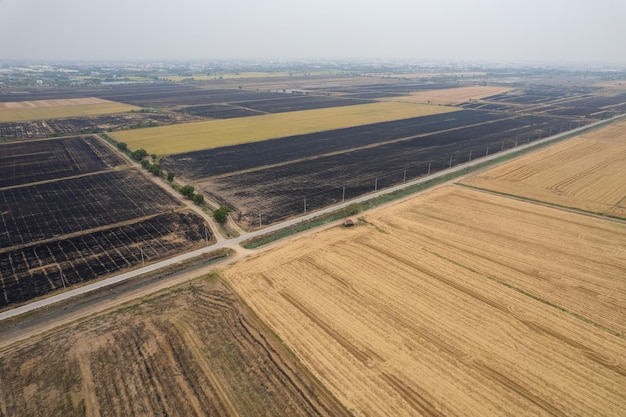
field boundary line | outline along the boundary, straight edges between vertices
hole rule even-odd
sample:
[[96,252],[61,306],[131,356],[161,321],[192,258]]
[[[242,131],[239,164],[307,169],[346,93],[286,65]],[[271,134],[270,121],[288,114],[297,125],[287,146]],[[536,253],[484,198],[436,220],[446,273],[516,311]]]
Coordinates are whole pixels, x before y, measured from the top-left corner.
[[[52,237],[32,242],[24,243],[8,247],[0,248],[0,254],[46,244],[53,243],[59,241],[63,241],[78,237],[95,233],[107,231],[112,229],[130,225],[157,217],[166,214],[191,212],[186,206],[179,207],[152,214],[137,217],[127,220],[119,222],[82,230],[61,235],[57,235]],[[214,238],[208,242],[211,243]],[[205,245],[204,241],[201,245]]]
[[453,185],[473,190],[516,200],[530,203],[561,210],[609,221],[613,221],[626,224],[626,218],[582,209],[574,207],[562,205],[532,198],[501,192],[458,182]]
[[23,187],[29,187],[44,184],[85,177],[111,172],[118,171],[122,171],[133,168],[130,166],[122,166],[120,167],[103,169],[103,170],[91,172],[57,178],[50,179],[15,185],[12,186],[0,187],[0,191],[3,191]]

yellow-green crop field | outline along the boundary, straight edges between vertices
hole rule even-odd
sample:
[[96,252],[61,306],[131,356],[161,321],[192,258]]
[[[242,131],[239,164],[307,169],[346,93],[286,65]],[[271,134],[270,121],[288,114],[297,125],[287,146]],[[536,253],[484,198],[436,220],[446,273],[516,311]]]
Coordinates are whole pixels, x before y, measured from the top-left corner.
[[409,118],[458,111],[452,107],[426,105],[409,103],[382,102],[369,104],[299,111],[193,123],[134,130],[114,133],[115,138],[128,144],[129,148],[134,149],[142,148],[159,155],[165,155],[252,142],[294,135],[304,134]]
[[18,122],[34,120],[46,120],[59,118],[82,117],[126,112],[140,108],[138,107],[112,101],[97,99],[70,99],[68,100],[54,100],[54,103],[48,100],[44,100],[28,102],[5,103],[0,109],[0,122]]

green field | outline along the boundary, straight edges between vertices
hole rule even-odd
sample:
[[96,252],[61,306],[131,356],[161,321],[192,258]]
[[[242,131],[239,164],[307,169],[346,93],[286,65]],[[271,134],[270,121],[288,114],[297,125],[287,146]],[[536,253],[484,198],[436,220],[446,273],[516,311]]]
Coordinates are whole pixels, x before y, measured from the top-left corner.
[[[139,109],[139,107],[129,105],[110,101],[100,100],[101,102],[90,104],[77,104],[27,107],[11,108],[0,108],[0,123],[29,121],[36,120],[45,120],[61,118],[93,116],[126,112]],[[61,102],[63,100],[56,100]]]
[[165,155],[238,144],[288,136],[352,127],[362,125],[456,111],[457,108],[408,103],[386,102],[283,113],[210,121],[118,132],[114,135],[117,140],[127,143],[130,149],[138,149],[142,148],[159,155]]

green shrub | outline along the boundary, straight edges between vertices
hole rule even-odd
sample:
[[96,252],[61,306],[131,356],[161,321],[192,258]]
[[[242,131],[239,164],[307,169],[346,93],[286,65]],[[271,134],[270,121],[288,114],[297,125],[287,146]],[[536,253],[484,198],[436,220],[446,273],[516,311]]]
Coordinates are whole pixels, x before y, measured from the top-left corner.
[[181,194],[188,198],[192,198],[194,194],[194,187],[190,185],[186,185],[182,187],[179,190]]
[[225,206],[221,206],[221,207],[214,211],[213,216],[215,220],[219,223],[223,224],[227,219],[227,217],[231,210],[227,207]]
[[204,196],[201,194],[195,194],[192,199],[192,200],[195,204],[200,205],[204,204]]

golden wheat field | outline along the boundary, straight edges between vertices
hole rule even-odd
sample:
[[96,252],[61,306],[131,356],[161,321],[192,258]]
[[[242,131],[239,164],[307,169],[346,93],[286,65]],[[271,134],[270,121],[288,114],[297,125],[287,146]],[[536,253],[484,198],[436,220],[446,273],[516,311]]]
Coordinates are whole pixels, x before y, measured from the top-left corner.
[[567,141],[466,179],[462,183],[476,187],[598,213],[626,218],[626,122],[622,122]]
[[245,300],[332,392],[358,416],[591,416],[622,416],[626,399],[626,231],[626,224],[587,216],[450,185],[366,215],[363,222],[351,228],[338,227],[306,236],[225,269],[223,273]]
[[457,109],[450,107],[388,102],[300,111],[244,117],[134,130],[114,133],[119,141],[126,142],[131,149],[143,148],[159,155],[164,155],[265,140],[275,138],[357,126],[367,124],[456,111]]
[[487,97],[503,93],[512,90],[512,88],[491,86],[471,86],[465,87],[424,91],[417,92],[404,96],[390,98],[384,100],[412,103],[452,104],[457,104],[469,101],[470,99],[477,100]]
[[93,116],[97,115],[119,113],[137,109],[138,107],[125,104],[92,97],[87,98],[64,99],[50,100],[40,100],[17,102],[12,102],[0,103],[0,122],[15,122],[33,120],[43,120],[59,118]]

